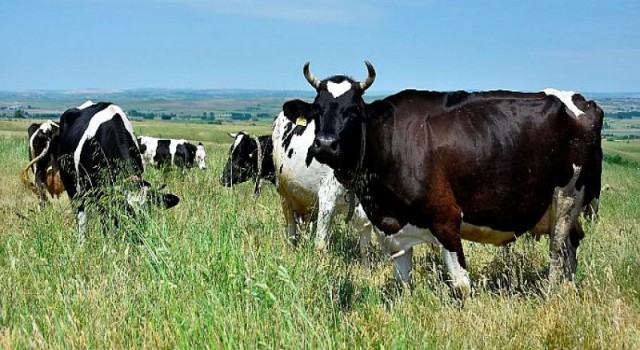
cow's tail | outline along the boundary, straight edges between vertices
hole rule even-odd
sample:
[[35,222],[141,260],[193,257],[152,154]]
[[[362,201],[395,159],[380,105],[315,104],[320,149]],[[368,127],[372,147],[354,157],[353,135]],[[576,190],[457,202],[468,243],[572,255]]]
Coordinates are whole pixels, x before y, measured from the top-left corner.
[[48,141],[46,146],[42,152],[38,156],[34,158],[22,169],[21,174],[21,179],[23,183],[26,187],[30,188],[33,193],[40,194],[34,182],[30,180],[28,172],[30,168],[40,160],[48,153],[50,146],[50,141]]

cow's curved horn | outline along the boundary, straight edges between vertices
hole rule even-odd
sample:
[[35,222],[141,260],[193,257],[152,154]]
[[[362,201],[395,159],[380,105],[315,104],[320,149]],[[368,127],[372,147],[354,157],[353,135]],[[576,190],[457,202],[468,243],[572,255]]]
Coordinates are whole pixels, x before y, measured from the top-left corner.
[[304,65],[303,69],[303,73],[307,81],[317,90],[320,86],[320,80],[311,73],[309,67],[310,63],[308,60]]
[[28,175],[28,171],[32,166],[32,165],[36,163],[44,157],[48,152],[50,145],[50,141],[48,141],[46,146],[39,156],[34,158],[22,169],[21,174],[21,179],[24,185],[25,185],[31,189],[33,193],[38,194],[38,190],[34,183],[30,180]]
[[373,83],[375,79],[376,75],[375,69],[374,68],[372,64],[367,60],[365,60],[365,64],[367,68],[368,72],[368,77],[362,82],[360,82],[360,88],[364,91],[370,87]]

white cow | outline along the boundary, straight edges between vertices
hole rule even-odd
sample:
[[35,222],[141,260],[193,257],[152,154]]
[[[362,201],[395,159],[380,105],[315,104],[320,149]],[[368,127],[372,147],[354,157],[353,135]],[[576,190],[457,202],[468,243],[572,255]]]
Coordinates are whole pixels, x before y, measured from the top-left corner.
[[[307,125],[293,123],[281,112],[274,122],[274,128],[272,136],[273,146],[273,158],[276,174],[276,185],[281,201],[287,225],[287,231],[288,237],[293,244],[297,241],[297,221],[311,222],[316,221],[316,227],[315,248],[320,251],[326,248],[326,238],[330,223],[337,213],[346,213],[350,206],[346,196],[346,189],[335,179],[332,169],[314,160],[307,164],[307,151],[315,136],[315,127],[312,121]],[[359,245],[362,255],[364,264],[368,265],[366,249],[370,244],[373,227],[358,203],[350,222],[360,234]],[[352,200],[356,200],[354,195]]]

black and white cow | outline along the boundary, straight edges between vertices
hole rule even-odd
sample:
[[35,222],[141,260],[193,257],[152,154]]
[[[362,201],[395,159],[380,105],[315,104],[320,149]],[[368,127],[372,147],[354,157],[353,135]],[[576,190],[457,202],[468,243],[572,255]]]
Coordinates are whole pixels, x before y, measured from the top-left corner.
[[[22,182],[34,192],[39,197],[41,207],[47,202],[47,193],[53,197],[59,197],[64,191],[64,187],[61,181],[59,167],[54,155],[59,141],[59,137],[60,133],[58,124],[50,120],[40,123],[31,124],[28,129],[29,151],[29,158],[30,162],[23,168],[21,175]],[[34,176],[34,183],[29,179],[28,170],[32,169]]]
[[[108,195],[114,195],[109,201],[120,206],[131,213],[144,206],[147,201],[166,208],[170,208],[178,204],[179,198],[172,194],[163,194],[151,189],[150,185],[142,179],[143,167],[141,155],[132,126],[122,109],[116,105],[105,102],[95,103],[88,101],[79,107],[69,109],[62,114],[60,121],[60,141],[55,155],[60,165],[61,177],[70,199],[76,204],[77,212],[79,241],[83,244],[86,220],[85,207],[89,204],[98,204],[96,200]],[[111,215],[106,211],[105,215]]]
[[411,268],[412,246],[425,241],[441,245],[454,289],[466,295],[470,286],[461,239],[501,245],[512,241],[526,231],[550,234],[550,280],[573,278],[577,265],[576,250],[583,233],[578,220],[579,213],[599,197],[602,158],[601,139],[603,112],[597,105],[578,94],[550,89],[537,93],[498,91],[467,93],[406,90],[371,103],[365,103],[362,96],[375,79],[375,69],[366,61],[369,77],[361,83],[340,74],[321,81],[310,73],[308,61],[303,68],[304,76],[317,92],[313,104],[298,100],[286,102],[283,108],[290,120],[317,124],[313,140],[309,142],[309,153],[313,158],[331,167],[340,183],[355,191],[371,221],[387,235],[382,241],[383,247],[396,259],[397,271],[403,280],[408,281]]
[[235,140],[229,151],[229,156],[220,179],[221,185],[229,187],[253,179],[255,183],[254,195],[259,195],[260,191],[260,180],[263,179],[275,184],[275,170],[273,160],[273,145],[271,135],[266,135],[254,137],[245,132],[227,134]]
[[184,169],[196,166],[202,170],[206,169],[205,157],[206,157],[204,146],[200,143],[196,146],[183,139],[160,139],[147,136],[143,136],[137,139],[143,159],[144,166],[152,165],[159,167],[170,165],[175,165],[179,168]]
[[373,227],[363,210],[352,196],[350,201],[344,186],[337,181],[331,168],[310,158],[307,151],[313,142],[315,135],[315,122],[286,116],[282,111],[276,119],[272,136],[273,146],[273,159],[276,172],[276,187],[280,196],[287,227],[287,233],[289,240],[293,243],[297,242],[297,221],[316,222],[315,246],[317,250],[324,250],[326,246],[326,237],[333,218],[340,213],[348,215],[354,209],[350,222],[359,234],[359,244],[364,266],[368,265],[366,250],[370,245]]

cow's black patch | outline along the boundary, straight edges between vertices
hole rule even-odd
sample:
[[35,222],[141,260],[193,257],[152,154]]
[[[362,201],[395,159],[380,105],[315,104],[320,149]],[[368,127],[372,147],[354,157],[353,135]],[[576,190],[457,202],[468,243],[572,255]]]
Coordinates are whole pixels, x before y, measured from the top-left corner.
[[287,157],[290,158],[292,157],[293,153],[293,149],[290,149],[287,154]]
[[283,167],[283,165],[281,165],[279,169],[279,173],[282,173]]
[[307,156],[305,160],[305,163],[307,167],[309,167],[313,159],[313,157],[310,152],[307,152]]
[[283,140],[282,145],[283,149],[288,150],[293,134],[291,131],[293,124],[294,123],[289,122],[284,125]]

